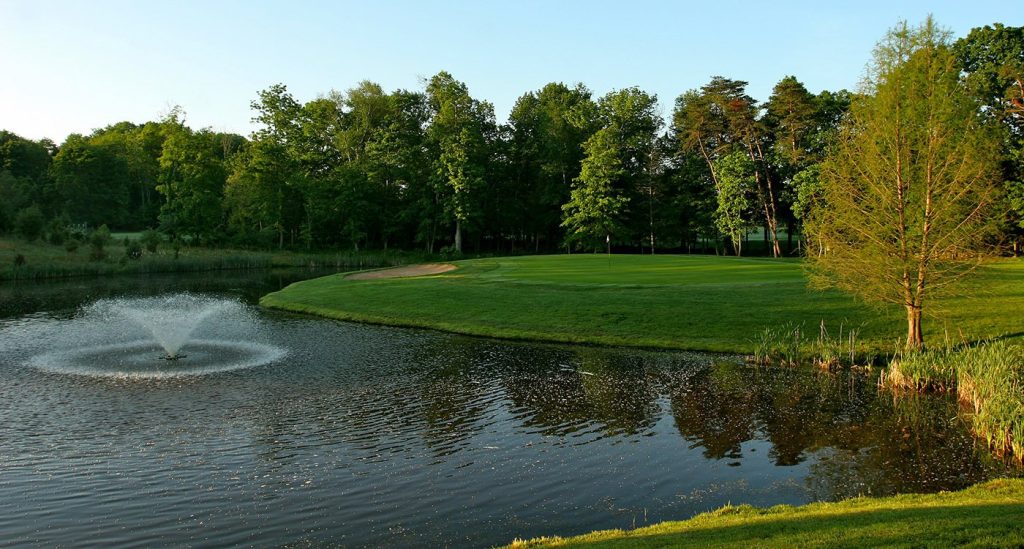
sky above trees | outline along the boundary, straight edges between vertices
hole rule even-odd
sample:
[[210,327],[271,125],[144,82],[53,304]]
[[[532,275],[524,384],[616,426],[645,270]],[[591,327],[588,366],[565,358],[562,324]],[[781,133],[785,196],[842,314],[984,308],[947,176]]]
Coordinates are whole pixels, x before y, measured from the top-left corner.
[[783,76],[797,74],[812,92],[856,87],[876,39],[900,17],[917,22],[930,13],[960,37],[974,27],[1001,21],[1013,26],[1016,13],[1005,1],[933,2],[862,1],[855,3],[788,2],[755,4],[743,11],[731,3],[601,2],[590,0],[500,2],[318,2],[194,1],[156,2],[59,0],[47,2],[0,1],[0,126],[32,139],[48,137],[60,143],[71,132],[87,133],[114,120],[148,121],[162,116],[174,105],[183,106],[190,126],[244,134],[252,131],[250,102],[259,90],[284,81],[299,100],[307,101],[331,89],[345,90],[368,78],[388,89],[422,89],[425,79],[444,69],[466,83],[476,96],[493,102],[498,120],[504,121],[519,95],[552,81],[583,82],[598,95],[634,85],[658,96],[660,114],[669,115],[675,96],[718,75],[750,81],[748,93],[763,101]]

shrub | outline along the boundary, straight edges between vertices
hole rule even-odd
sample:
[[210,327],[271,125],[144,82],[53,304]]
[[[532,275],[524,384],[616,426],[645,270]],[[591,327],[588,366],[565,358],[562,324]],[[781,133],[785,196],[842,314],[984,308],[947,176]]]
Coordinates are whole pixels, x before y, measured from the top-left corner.
[[42,235],[44,227],[45,220],[41,211],[35,204],[18,213],[14,220],[15,231],[24,238],[31,242],[36,240]]
[[90,234],[89,241],[91,249],[90,258],[95,261],[99,261],[106,258],[106,253],[104,248],[111,239],[111,234],[109,228],[104,224],[95,230]]
[[64,246],[66,251],[70,254],[76,253],[80,245],[79,240],[75,238],[70,238],[64,242]]
[[142,233],[139,240],[148,252],[153,253],[157,252],[159,244],[161,243],[163,239],[158,231],[152,229],[148,229]]
[[142,246],[138,240],[134,240],[126,239],[125,246],[125,256],[129,259],[134,260],[139,260],[142,256],[143,250]]
[[24,255],[22,254],[17,254],[14,258],[14,266],[17,267],[21,267],[25,265],[26,263],[26,259]]

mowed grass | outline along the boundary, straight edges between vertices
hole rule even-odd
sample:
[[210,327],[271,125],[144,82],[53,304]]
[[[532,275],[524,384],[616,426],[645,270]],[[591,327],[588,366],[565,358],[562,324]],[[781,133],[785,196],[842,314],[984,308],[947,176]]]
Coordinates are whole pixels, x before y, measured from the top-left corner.
[[[375,280],[347,280],[342,274],[301,282],[262,298],[264,306],[348,320],[402,326],[431,328],[464,334],[545,341],[750,353],[754,336],[768,325],[802,326],[808,335],[817,336],[822,321],[834,336],[841,327],[858,329],[858,345],[868,352],[891,353],[902,341],[904,326],[899,308],[875,309],[833,290],[822,292],[809,289],[799,260],[702,256],[651,256],[581,254],[483,259],[455,262],[459,269],[441,275]],[[930,304],[929,311],[937,315],[925,320],[926,339],[980,339],[1019,334],[1024,330],[1024,262],[1004,259],[981,268],[970,296]]]
[[786,506],[758,509],[748,506],[730,506],[680,522],[667,522],[631,531],[613,530],[596,532],[572,538],[543,538],[511,544],[512,548],[589,546],[596,547],[925,547],[1019,547],[1024,546],[1024,479],[990,481],[959,492],[924,495],[904,495],[881,498],[859,498],[836,503],[819,503],[796,507]]

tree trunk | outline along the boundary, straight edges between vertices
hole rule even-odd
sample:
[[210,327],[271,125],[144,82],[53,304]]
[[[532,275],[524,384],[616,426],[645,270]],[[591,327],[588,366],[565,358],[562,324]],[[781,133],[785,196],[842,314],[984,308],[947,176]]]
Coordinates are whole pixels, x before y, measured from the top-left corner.
[[906,305],[908,329],[906,344],[906,350],[920,350],[923,345],[923,339],[921,325],[921,307],[914,305]]
[[456,220],[456,227],[454,239],[454,243],[456,252],[461,253],[462,251],[462,243],[461,222],[458,220]]

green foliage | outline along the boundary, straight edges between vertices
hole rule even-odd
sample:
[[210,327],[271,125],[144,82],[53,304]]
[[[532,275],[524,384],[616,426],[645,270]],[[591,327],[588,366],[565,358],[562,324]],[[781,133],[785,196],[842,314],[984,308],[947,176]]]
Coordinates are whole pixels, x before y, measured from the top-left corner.
[[163,242],[163,236],[157,231],[152,229],[148,229],[142,232],[139,239],[139,243],[150,253],[156,253],[160,244]]
[[41,211],[38,206],[33,205],[18,213],[14,220],[14,227],[16,232],[28,241],[34,241],[42,236],[46,221]]
[[988,251],[989,237],[997,228],[991,209],[999,203],[998,140],[978,119],[976,105],[961,85],[960,71],[951,51],[947,32],[938,28],[930,18],[917,29],[904,24],[892,30],[878,46],[866,95],[854,103],[847,126],[820,169],[821,192],[806,228],[823,253],[812,255],[815,281],[820,285],[840,288],[870,302],[904,307],[908,318],[907,347],[921,347],[921,318],[924,301],[945,293],[966,291],[958,284],[976,267],[978,255]]
[[100,261],[106,258],[107,255],[105,249],[106,245],[111,241],[111,234],[109,228],[105,224],[94,230],[89,234],[90,254],[90,259],[94,261]]
[[67,239],[64,243],[64,247],[68,254],[72,254],[76,253],[80,245],[80,241],[76,238],[72,237]]
[[718,178],[719,191],[717,197],[717,208],[715,214],[715,223],[720,232],[729,238],[732,243],[737,256],[741,255],[742,245],[742,237],[755,227],[753,220],[755,204],[756,186],[754,165],[744,153],[738,151],[719,159],[714,163]]
[[51,244],[59,246],[64,244],[70,235],[68,228],[68,222],[66,218],[61,217],[57,217],[48,221],[46,229],[47,239]]
[[566,239],[570,244],[583,243],[597,249],[614,235],[622,230],[622,218],[629,200],[617,185],[626,172],[622,165],[612,132],[607,129],[601,129],[583,146],[586,154],[580,175],[572,189],[569,202],[563,206],[564,216],[562,225],[567,231]]
[[126,239],[124,245],[126,258],[132,260],[139,260],[143,254],[143,247],[139,240],[135,239]]
[[563,215],[562,227],[566,229],[566,241],[571,244],[580,243],[596,249],[602,243],[610,244],[611,240],[628,237],[629,214],[628,206],[637,202],[643,187],[651,188],[652,182],[656,135],[661,123],[656,114],[657,98],[636,88],[629,88],[607,93],[598,103],[595,121],[601,126],[583,145],[584,156],[579,175],[574,182],[569,201],[562,207]]
[[207,130],[195,132],[180,126],[171,130],[163,146],[160,158],[160,184],[156,188],[165,199],[159,215],[162,230],[174,234],[189,234],[203,241],[211,239],[222,227],[222,216],[221,203],[227,174],[222,160],[218,155],[221,144],[216,135]]
[[[34,142],[0,130],[0,232],[13,231],[16,214],[35,203],[47,220],[67,215],[66,225],[110,226],[124,232],[156,226],[195,245],[233,245],[255,248],[357,249],[422,246],[427,252],[446,247],[508,252],[555,251],[566,243],[596,248],[606,241],[624,249],[722,250],[724,231],[738,244],[749,229],[767,228],[767,249],[780,256],[779,234],[797,235],[819,197],[810,172],[836,137],[853,101],[871,102],[873,90],[861,95],[825,90],[813,96],[795,76],[781,78],[764,104],[747,95],[747,82],[717,76],[677,99],[670,132],[663,133],[656,97],[637,88],[618,89],[595,101],[586,86],[551,83],[519,97],[506,125],[497,124],[492,104],[471,96],[467,85],[442,70],[421,89],[388,91],[370,81],[305,102],[298,101],[282,83],[260,91],[251,105],[258,128],[249,138],[185,126],[185,112],[175,106],[163,119],[142,124],[118,122],[84,135],[70,135],[60,147],[46,140]],[[1023,117],[1019,111],[1020,28],[997,25],[974,30],[953,48],[967,89],[984,121],[1001,123],[1000,168],[1006,181],[1024,181]],[[1006,218],[993,239],[1024,237],[1022,208]],[[748,161],[738,180],[727,168],[723,187],[718,164],[737,164],[733,155],[745,155]],[[760,252],[761,240],[747,252]]]

